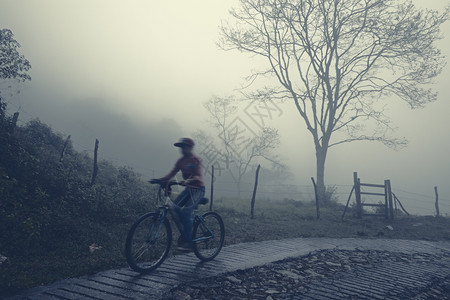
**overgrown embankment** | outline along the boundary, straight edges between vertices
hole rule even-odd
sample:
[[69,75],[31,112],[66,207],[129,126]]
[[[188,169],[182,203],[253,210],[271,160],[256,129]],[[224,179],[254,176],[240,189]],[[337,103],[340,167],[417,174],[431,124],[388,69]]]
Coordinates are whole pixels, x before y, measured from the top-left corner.
[[[131,168],[117,167],[106,161],[101,161],[98,165],[99,171],[95,184],[91,186],[93,160],[88,154],[75,151],[71,143],[67,144],[62,159],[61,155],[66,139],[38,120],[34,120],[23,126],[14,126],[12,120],[5,112],[5,105],[0,103],[0,254],[9,258],[9,262],[2,264],[0,275],[0,294],[14,291],[18,289],[69,276],[73,276],[123,264],[121,251],[127,227],[138,215],[154,207],[154,191]],[[103,251],[89,252],[89,246],[95,243],[101,246]]]

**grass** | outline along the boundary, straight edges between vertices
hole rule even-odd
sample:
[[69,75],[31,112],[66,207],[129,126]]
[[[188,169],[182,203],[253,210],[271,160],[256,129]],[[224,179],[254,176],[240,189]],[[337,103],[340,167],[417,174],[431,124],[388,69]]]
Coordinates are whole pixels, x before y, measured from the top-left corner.
[[[400,216],[391,221],[381,217],[365,217],[358,220],[352,216],[352,211],[348,211],[342,222],[341,218],[344,206],[334,203],[320,209],[321,219],[316,218],[315,204],[311,203],[288,201],[277,202],[268,200],[257,201],[255,205],[255,219],[249,219],[250,204],[239,200],[227,199],[219,199],[215,204],[216,210],[223,216],[227,229],[227,244],[274,239],[300,237],[331,237],[336,238],[353,237],[428,240],[432,241],[443,240],[450,240],[450,218],[437,218],[430,216]],[[387,229],[389,224],[394,230]]]
[[[385,220],[384,218],[366,217],[360,220],[354,218],[351,211],[347,214],[345,220],[341,221],[343,206],[335,203],[321,209],[321,219],[317,220],[314,204],[290,201],[277,202],[268,200],[257,199],[255,207],[255,219],[249,217],[250,207],[250,200],[243,200],[222,198],[214,201],[214,209],[222,215],[226,228],[226,245],[238,243],[277,239],[301,237],[331,237],[338,238],[351,237],[374,238],[416,239],[425,240],[450,240],[450,218],[437,218],[430,216],[402,216],[392,220]],[[125,221],[108,224],[101,224],[92,220],[84,223],[76,242],[67,242],[62,246],[56,247],[45,255],[34,255],[33,249],[29,249],[27,255],[22,257],[10,256],[10,264],[0,266],[0,297],[34,286],[48,283],[61,279],[95,273],[102,270],[127,266],[123,253],[125,238],[128,230],[137,216],[130,216]],[[90,254],[88,246],[95,242],[103,248]],[[393,230],[387,229],[388,225],[392,226]]]

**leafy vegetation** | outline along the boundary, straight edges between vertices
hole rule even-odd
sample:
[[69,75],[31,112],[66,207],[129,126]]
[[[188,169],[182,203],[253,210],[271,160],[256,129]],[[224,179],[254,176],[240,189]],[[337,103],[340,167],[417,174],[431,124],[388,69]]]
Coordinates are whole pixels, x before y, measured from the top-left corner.
[[[35,119],[22,127],[14,127],[11,118],[6,116],[4,104],[2,102],[0,112],[0,253],[10,259],[10,266],[2,266],[0,291],[13,291],[17,289],[64,276],[77,275],[115,264],[109,252],[106,257],[99,256],[89,256],[89,245],[95,243],[116,251],[116,258],[121,257],[120,249],[122,245],[123,237],[111,238],[110,235],[126,232],[128,224],[140,214],[153,208],[154,192],[150,186],[142,181],[139,175],[129,168],[117,167],[106,161],[99,162],[99,173],[95,185],[91,187],[90,183],[93,161],[88,154],[75,151],[69,142],[60,162],[61,152],[65,142],[63,137],[53,132],[51,128]],[[33,273],[48,274],[35,279]],[[66,270],[57,272],[59,266]]]
[[30,63],[25,57],[25,56],[19,53],[19,49],[21,46],[19,42],[15,40],[14,35],[11,30],[4,28],[6,29],[0,29],[0,79],[16,79],[22,81],[31,80],[31,76],[27,73],[31,67]]
[[[129,168],[117,167],[106,161],[100,161],[98,177],[94,186],[90,186],[93,161],[88,154],[75,151],[70,142],[61,160],[60,155],[66,140],[40,121],[34,120],[23,126],[14,128],[9,117],[5,114],[5,105],[0,103],[0,253],[9,258],[9,263],[3,263],[0,267],[0,296],[13,293],[19,290],[65,278],[83,275],[107,269],[127,266],[123,252],[125,238],[128,230],[137,217],[155,207],[155,191]],[[257,199],[254,219],[249,219],[250,199],[217,198],[213,206],[223,217],[226,228],[226,244],[296,237],[376,237],[438,240],[449,239],[450,220],[446,218],[420,217],[403,217],[392,221],[370,218],[358,220],[351,217],[351,211],[343,222],[340,218],[344,207],[331,200],[321,210],[321,220],[316,220],[315,204],[291,200],[277,201]],[[96,251],[90,251],[89,247],[95,243],[98,247]],[[390,224],[394,230],[385,227]]]

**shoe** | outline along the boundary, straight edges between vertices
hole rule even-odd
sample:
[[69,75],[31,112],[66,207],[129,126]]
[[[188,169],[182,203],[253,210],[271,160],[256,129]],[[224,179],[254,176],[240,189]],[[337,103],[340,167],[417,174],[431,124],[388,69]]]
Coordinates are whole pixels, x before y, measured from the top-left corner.
[[187,252],[191,252],[193,251],[193,247],[192,243],[185,242],[181,244],[176,248],[178,251]]

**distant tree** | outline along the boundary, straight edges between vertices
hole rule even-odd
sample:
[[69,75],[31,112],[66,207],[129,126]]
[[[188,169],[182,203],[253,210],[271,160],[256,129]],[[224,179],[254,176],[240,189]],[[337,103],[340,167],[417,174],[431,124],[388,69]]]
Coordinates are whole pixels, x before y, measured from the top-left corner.
[[256,161],[264,161],[279,168],[285,168],[278,157],[274,152],[280,143],[280,137],[277,130],[273,128],[265,127],[249,136],[239,136],[237,131],[241,129],[232,125],[233,121],[236,120],[236,114],[237,110],[236,101],[233,97],[213,97],[203,105],[209,113],[209,123],[216,133],[216,137],[211,137],[203,132],[196,132],[194,136],[202,148],[210,147],[209,157],[216,156],[215,167],[220,168],[228,172],[235,184],[240,197],[242,181],[246,174],[257,165]]
[[14,38],[12,31],[8,29],[0,29],[0,79],[17,79],[22,81],[31,80],[30,76],[27,72],[31,67],[30,62],[22,55],[18,51],[21,46]]
[[[240,0],[240,8],[229,11],[237,24],[222,24],[220,46],[226,50],[235,49],[262,57],[267,61],[268,68],[249,77],[252,81],[261,76],[273,76],[277,84],[251,94],[256,98],[274,99],[288,99],[293,102],[314,140],[317,166],[317,182],[320,195],[325,195],[325,162],[329,148],[341,144],[356,141],[379,141],[390,147],[404,146],[407,140],[391,137],[392,130],[381,99],[396,96],[407,102],[411,108],[421,107],[426,103],[436,100],[437,94],[427,87],[440,72],[445,64],[444,57],[436,46],[436,41],[440,39],[439,28],[449,17],[449,7],[441,11],[417,9],[410,0]],[[367,124],[372,124],[374,128],[367,129]]]

